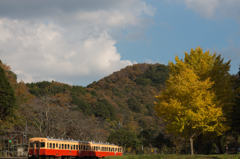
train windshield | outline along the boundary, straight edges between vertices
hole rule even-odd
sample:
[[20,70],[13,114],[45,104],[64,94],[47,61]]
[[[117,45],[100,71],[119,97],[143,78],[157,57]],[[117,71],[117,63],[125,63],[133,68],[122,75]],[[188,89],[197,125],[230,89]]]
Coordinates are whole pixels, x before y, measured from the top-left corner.
[[40,145],[40,147],[45,147],[45,142],[41,142]]

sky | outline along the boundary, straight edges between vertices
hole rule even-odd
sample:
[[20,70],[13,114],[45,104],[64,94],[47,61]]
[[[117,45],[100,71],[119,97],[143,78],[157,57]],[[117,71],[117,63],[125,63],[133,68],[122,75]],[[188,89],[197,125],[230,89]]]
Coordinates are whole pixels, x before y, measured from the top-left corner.
[[230,74],[237,74],[240,62],[240,0],[43,0],[39,1],[27,0],[0,0],[0,58],[2,62],[10,66],[12,70],[18,76],[18,81],[22,80],[26,83],[45,81],[56,81],[72,85],[77,85],[86,86],[91,83],[122,69],[130,65],[141,63],[159,63],[167,65],[169,61],[174,61],[176,54],[180,59],[184,58],[184,53],[196,48],[199,46],[205,51],[209,50],[212,55],[215,52],[221,55],[225,62],[231,60],[231,67]]

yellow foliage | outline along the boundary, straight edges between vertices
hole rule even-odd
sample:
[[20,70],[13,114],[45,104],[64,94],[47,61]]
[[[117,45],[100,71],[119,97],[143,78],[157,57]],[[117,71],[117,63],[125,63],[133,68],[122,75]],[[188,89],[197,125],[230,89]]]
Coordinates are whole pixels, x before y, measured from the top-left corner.
[[[176,58],[176,65],[170,63],[170,78],[166,81],[167,89],[162,91],[161,95],[155,97],[161,102],[156,103],[155,109],[158,115],[164,117],[164,120],[168,122],[166,129],[170,133],[186,135],[193,135],[195,132],[214,131],[218,123],[218,119],[222,114],[221,108],[217,108],[213,101],[217,97],[215,97],[214,93],[208,90],[213,84],[213,82],[210,82],[209,78],[204,81],[200,81],[199,77],[194,73],[192,69],[188,68],[187,64],[183,62]],[[177,70],[179,71],[172,74],[172,70]],[[191,134],[188,132],[191,131]]]
[[223,59],[215,53],[211,55],[208,50],[205,54],[199,46],[195,50],[191,49],[190,54],[185,53],[184,61],[179,59],[176,55],[176,59],[175,57],[176,64],[169,62],[169,78],[166,82],[166,89],[162,91],[160,95],[156,96],[159,102],[160,103],[155,103],[155,109],[158,115],[164,118],[167,122],[167,126],[166,128],[168,132],[184,136],[193,137],[199,133],[210,132],[217,132],[218,135],[230,128],[226,123],[226,114],[230,111],[233,104],[234,93],[232,89],[232,84],[231,76],[228,72],[230,68],[230,61],[223,63]]
[[222,117],[218,118],[219,122],[220,123],[216,129],[216,133],[219,135],[226,131],[226,130],[230,129],[229,124],[230,126],[229,121],[226,121],[227,114],[230,112],[234,103],[233,100],[236,93],[237,92],[234,92],[232,88],[234,80],[230,77],[232,76],[227,72],[230,70],[230,61],[229,61],[225,63],[223,61],[223,57],[221,60],[221,55],[216,56],[215,52],[212,56],[207,50],[204,54],[200,47],[197,47],[195,50],[191,49],[190,54],[185,53],[185,63],[187,63],[189,68],[193,68],[192,69],[198,76],[202,81],[208,79],[206,78],[210,78],[210,81],[214,82],[211,88],[209,89],[215,94],[216,98],[214,101],[216,106],[223,109],[222,110],[223,114]]

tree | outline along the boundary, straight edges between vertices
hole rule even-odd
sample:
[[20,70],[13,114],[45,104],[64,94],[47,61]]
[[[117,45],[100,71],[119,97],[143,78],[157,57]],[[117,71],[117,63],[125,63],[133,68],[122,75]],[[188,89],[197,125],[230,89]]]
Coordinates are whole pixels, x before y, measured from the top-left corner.
[[[186,53],[185,54],[184,62],[189,65],[187,66],[192,69],[200,79],[201,81],[205,81],[209,77],[211,82],[214,82],[210,90],[214,93],[216,97],[214,102],[217,107],[222,109],[223,115],[218,118],[218,125],[214,132],[209,132],[204,136],[212,136],[215,140],[218,147],[221,153],[223,153],[221,144],[219,144],[221,139],[221,135],[225,132],[230,129],[231,122],[231,117],[229,115],[234,105],[234,99],[237,94],[238,90],[236,87],[235,92],[233,88],[235,81],[228,72],[230,69],[230,60],[224,63],[224,59],[219,55],[215,53],[212,55],[207,51],[203,53],[203,50],[198,46],[195,50],[191,48],[190,54]],[[198,137],[200,142],[198,142],[198,153],[201,153],[201,143],[203,140],[200,135]]]
[[164,145],[168,147],[173,147],[174,146],[170,139],[165,137],[164,134],[160,133],[152,140],[152,145],[155,147],[159,148],[159,150],[162,150],[164,146]]
[[15,105],[16,100],[15,93],[6,76],[4,69],[1,66],[0,69],[0,121],[6,120],[7,117],[11,117],[14,116],[14,111],[16,108],[16,103]]
[[[220,123],[218,119],[223,115],[221,108],[217,107],[214,102],[216,98],[215,94],[210,90],[215,82],[211,82],[209,77],[204,80],[202,80],[194,71],[193,67],[190,67],[187,62],[180,61],[176,55],[176,64],[169,62],[169,67],[170,73],[169,78],[166,82],[167,88],[158,96],[156,96],[159,102],[160,103],[156,103],[155,110],[157,111],[157,115],[162,117],[167,123],[166,129],[169,133],[173,133],[175,136],[180,135],[184,137],[188,137],[190,142],[191,153],[193,156],[193,138],[204,132],[213,132]],[[202,62],[203,68],[208,67],[207,62]]]
[[111,142],[118,145],[122,146],[125,152],[125,149],[130,148],[137,149],[139,147],[140,143],[140,142],[135,133],[128,131],[124,129],[121,129],[117,131],[110,134],[110,135],[107,139],[108,142]]

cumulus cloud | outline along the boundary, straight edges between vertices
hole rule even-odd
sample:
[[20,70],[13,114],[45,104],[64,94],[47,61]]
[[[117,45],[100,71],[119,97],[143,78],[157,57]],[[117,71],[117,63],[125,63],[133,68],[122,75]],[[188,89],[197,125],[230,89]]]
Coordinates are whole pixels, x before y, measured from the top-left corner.
[[[85,1],[78,1],[74,0],[68,1],[58,0],[58,4],[55,0],[33,2],[29,0],[13,1],[0,1],[0,48],[3,50],[0,56],[1,60],[11,66],[13,71],[18,75],[18,80],[23,79],[24,82],[33,82],[45,80],[55,80],[71,84],[86,85],[126,66],[136,63],[128,60],[121,60],[121,56],[114,45],[122,38],[127,38],[133,34],[135,39],[140,38],[144,35],[144,30],[148,25],[154,23],[150,16],[154,16],[155,8],[142,1],[136,0],[106,1],[91,0]],[[124,34],[121,30],[127,30],[128,34]]]

